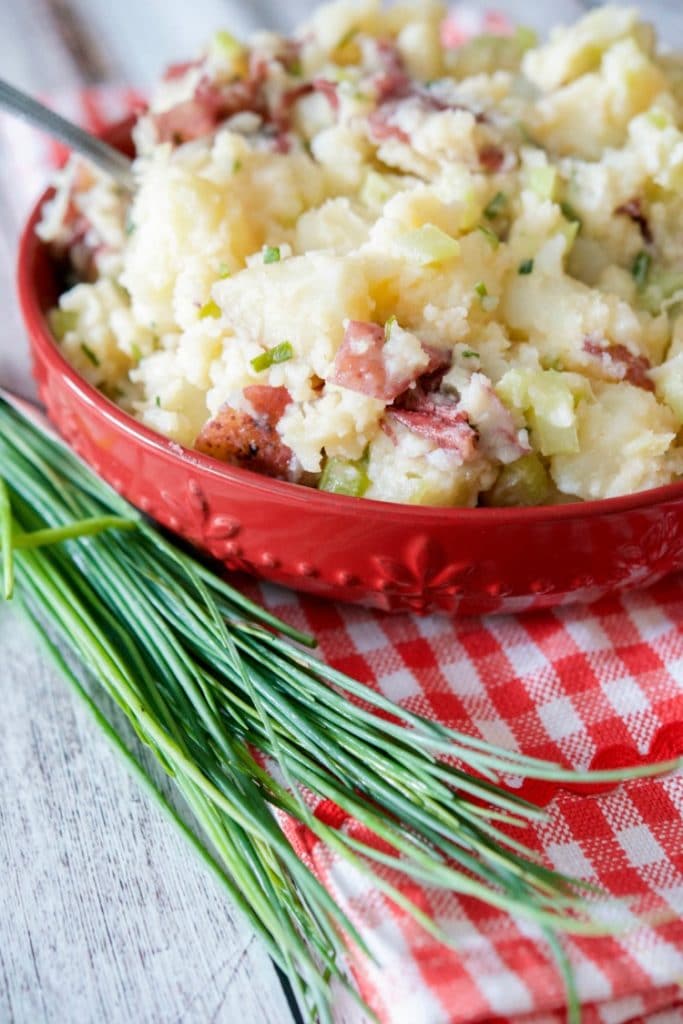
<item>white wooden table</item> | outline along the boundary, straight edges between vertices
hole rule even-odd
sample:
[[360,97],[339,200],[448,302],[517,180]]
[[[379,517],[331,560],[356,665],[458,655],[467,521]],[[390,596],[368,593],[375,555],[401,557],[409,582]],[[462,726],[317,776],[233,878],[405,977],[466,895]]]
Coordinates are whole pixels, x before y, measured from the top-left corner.
[[[103,739],[42,656],[29,629],[14,609],[0,608],[0,1022],[22,1024],[171,1024],[242,1021],[246,1024],[290,1024],[295,1018],[271,961],[181,841],[131,781]],[[312,0],[145,0],[0,0],[0,75],[28,91],[46,93],[104,81],[125,81],[145,88],[164,64],[192,53],[217,27],[228,26],[239,34],[259,25],[291,26],[311,8]],[[30,397],[32,389],[25,345],[13,294],[12,276],[20,214],[2,174],[9,154],[0,152],[0,383]],[[543,30],[548,22],[573,18],[582,5],[574,0],[558,0],[546,5],[504,0],[492,4]],[[657,12],[669,40],[673,19],[680,18],[679,0],[672,0]]]

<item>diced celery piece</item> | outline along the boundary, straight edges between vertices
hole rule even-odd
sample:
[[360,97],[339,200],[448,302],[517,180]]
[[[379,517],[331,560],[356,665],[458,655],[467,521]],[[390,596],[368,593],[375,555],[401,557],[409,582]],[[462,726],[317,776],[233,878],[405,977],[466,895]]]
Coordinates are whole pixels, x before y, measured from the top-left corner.
[[683,272],[681,271],[654,267],[650,269],[646,285],[641,293],[641,303],[651,314],[656,314],[683,299]]
[[209,299],[200,309],[198,315],[200,319],[218,319],[221,315],[221,310],[217,303],[213,299]]
[[513,37],[514,41],[522,52],[526,52],[526,50],[534,48],[538,43],[538,36],[534,29],[528,26],[521,25],[516,27]]
[[496,507],[530,506],[541,505],[548,501],[551,491],[551,487],[547,472],[540,458],[534,453],[530,453],[513,462],[503,466],[494,485],[485,495],[485,505]]
[[527,179],[529,188],[537,194],[542,199],[553,199],[554,197],[557,185],[557,171],[554,167],[547,165],[540,165],[529,168]]
[[404,234],[398,240],[401,247],[414,260],[424,265],[440,264],[454,260],[459,256],[460,248],[458,241],[434,225],[429,223]]
[[674,123],[669,113],[661,109],[653,109],[647,112],[647,119],[658,129],[663,130],[674,125]]
[[390,198],[396,193],[398,189],[388,176],[371,169],[367,174],[362,186],[360,194],[361,199],[367,206],[374,207],[383,207]]
[[230,60],[242,57],[245,51],[243,45],[229,32],[225,30],[219,30],[214,35],[210,42],[211,55]]
[[492,73],[500,70],[515,71],[519,68],[522,56],[530,48],[535,45],[536,37],[529,29],[521,29],[512,35],[481,34],[449,53],[449,67],[460,78],[483,73]]
[[69,331],[75,330],[78,322],[78,313],[74,310],[67,310],[57,307],[50,311],[48,318],[51,329],[57,340],[62,341]]
[[514,369],[507,372],[500,380],[496,389],[500,397],[508,404],[524,412],[532,432],[532,439],[543,455],[571,454],[578,451],[578,439],[575,409],[575,395],[563,373],[553,370],[522,370]]
[[370,482],[368,477],[366,460],[351,461],[338,458],[330,458],[326,461],[318,488],[331,493],[360,497],[364,494],[368,487]]

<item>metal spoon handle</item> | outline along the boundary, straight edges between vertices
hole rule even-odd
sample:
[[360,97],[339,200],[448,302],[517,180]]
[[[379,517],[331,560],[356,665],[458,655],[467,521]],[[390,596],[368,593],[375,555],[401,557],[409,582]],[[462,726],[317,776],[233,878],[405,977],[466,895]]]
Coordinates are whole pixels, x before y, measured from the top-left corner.
[[31,97],[0,79],[0,107],[41,129],[90,159],[95,165],[115,179],[125,190],[134,191],[134,182],[130,160],[114,148],[54,112]]

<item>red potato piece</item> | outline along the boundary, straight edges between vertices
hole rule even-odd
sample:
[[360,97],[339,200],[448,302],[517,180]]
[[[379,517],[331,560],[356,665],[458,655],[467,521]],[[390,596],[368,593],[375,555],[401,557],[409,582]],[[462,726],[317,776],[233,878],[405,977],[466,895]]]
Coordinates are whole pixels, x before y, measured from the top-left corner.
[[276,387],[265,385],[252,385],[245,388],[243,392],[257,417],[263,417],[271,426],[275,426],[279,421],[291,400],[290,392],[283,386]]
[[282,95],[271,115],[271,119],[281,132],[288,132],[291,127],[291,116],[292,110],[299,100],[317,91],[326,98],[331,108],[335,112],[339,111],[340,102],[338,92],[338,87],[336,83],[322,78],[319,78],[307,83],[303,83],[285,91]]
[[477,429],[479,441],[479,451],[484,455],[506,464],[515,461],[532,451],[524,434],[517,429],[511,413],[497,395],[489,378],[482,373],[475,373],[462,391],[460,397],[460,406]]
[[178,144],[196,139],[211,133],[221,122],[238,113],[250,110],[263,115],[261,91],[262,80],[255,75],[243,81],[238,81],[222,86],[205,78],[200,81],[192,98],[153,116],[158,141]]
[[419,411],[408,409],[392,409],[387,416],[401,423],[411,431],[434,442],[438,447],[458,454],[462,463],[470,461],[477,455],[477,433],[469,422],[465,413],[456,409],[453,403],[441,405],[435,403],[430,411]]
[[625,381],[649,391],[654,392],[654,384],[647,374],[651,367],[649,360],[645,356],[635,355],[622,344],[608,345],[586,338],[583,344],[584,351],[599,361],[605,378],[612,381]]
[[199,138],[212,132],[217,124],[215,114],[204,105],[195,99],[190,99],[171,108],[153,117],[158,141],[162,143],[167,142],[178,144]]
[[505,162],[506,158],[505,152],[501,147],[494,144],[486,144],[480,149],[478,154],[481,167],[489,173],[495,173],[501,170]]
[[387,420],[400,422],[411,431],[432,441],[439,447],[459,454],[462,463],[470,461],[478,454],[478,435],[476,429],[471,425],[466,411],[460,408],[459,401],[448,395],[428,390],[432,375],[428,372],[412,387],[399,396],[395,404],[387,413]]
[[391,121],[399,106],[398,102],[384,103],[368,116],[368,123],[371,139],[376,142],[380,143],[390,139],[394,139],[408,145],[411,137],[401,128]]
[[226,406],[204,426],[195,442],[196,450],[219,460],[269,476],[289,480],[297,479],[296,460],[290,448],[284,444],[275,427],[291,399],[286,388],[255,385],[244,389],[244,393],[254,411],[254,415]]
[[199,66],[201,62],[197,60],[188,61],[172,64],[168,66],[163,76],[163,80],[167,82],[171,81],[175,81],[183,77],[190,70]]
[[398,376],[392,373],[385,360],[385,329],[377,324],[360,321],[349,321],[346,328],[344,339],[337,353],[330,378],[330,382],[354,391],[388,402],[394,401],[415,380],[415,376]]
[[648,243],[652,243],[653,239],[652,231],[648,220],[642,208],[642,202],[640,198],[636,196],[615,209],[616,214],[629,217],[638,227],[644,241]]

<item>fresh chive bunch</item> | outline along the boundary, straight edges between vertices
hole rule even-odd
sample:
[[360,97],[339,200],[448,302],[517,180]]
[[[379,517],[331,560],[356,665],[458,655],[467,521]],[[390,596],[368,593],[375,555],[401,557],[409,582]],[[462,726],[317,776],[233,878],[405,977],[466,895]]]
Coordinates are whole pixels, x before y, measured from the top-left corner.
[[[417,883],[471,896],[542,926],[564,968],[557,933],[598,934],[606,929],[593,918],[583,885],[544,866],[510,831],[542,817],[542,812],[499,785],[500,775],[589,782],[620,781],[673,768],[675,763],[609,772],[577,773],[489,745],[404,710],[377,693],[319,661],[309,649],[313,642],[254,604],[190,554],[173,544],[62,446],[0,398],[0,541],[5,595],[11,594],[15,575],[18,595],[67,679],[128,762],[206,862],[253,925],[307,1008],[323,1022],[332,1021],[328,982],[335,977],[348,986],[345,955],[348,941],[367,954],[358,930],[292,849],[272,811],[283,811],[306,826],[336,854],[373,878],[373,884],[438,938],[445,940],[436,924],[375,869],[382,866],[397,868]],[[176,784],[198,826],[194,831],[180,819],[124,743],[107,712],[94,703],[46,634],[54,630],[121,710]],[[303,789],[334,803],[386,842],[373,847],[315,818],[302,796]],[[263,756],[278,769],[271,774],[263,767]]]

